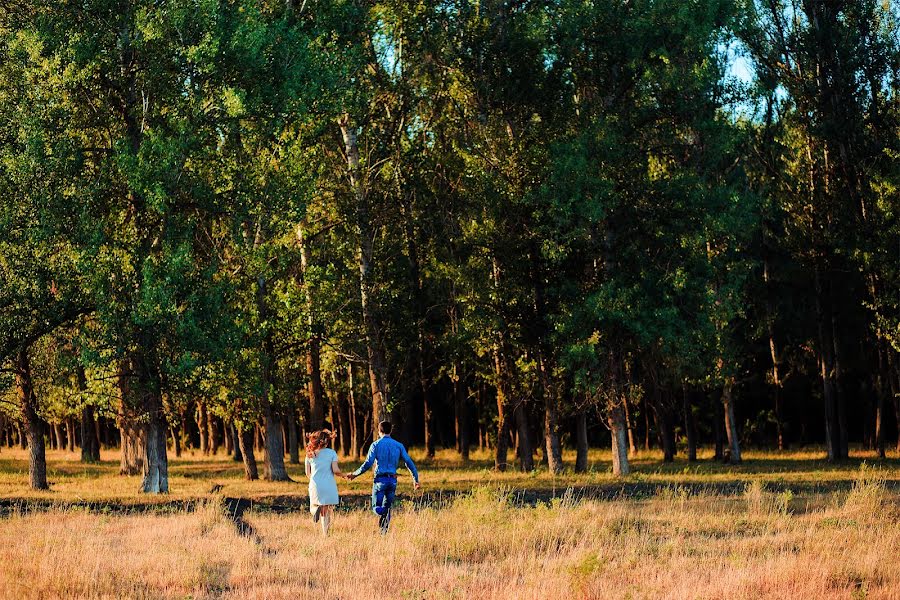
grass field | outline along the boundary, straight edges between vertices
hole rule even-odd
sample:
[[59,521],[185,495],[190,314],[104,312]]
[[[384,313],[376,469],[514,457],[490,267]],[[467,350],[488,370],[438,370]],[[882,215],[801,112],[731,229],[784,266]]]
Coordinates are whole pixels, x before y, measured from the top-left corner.
[[311,524],[306,507],[306,485],[298,466],[291,467],[294,483],[244,482],[238,465],[225,458],[191,457],[171,461],[171,494],[152,498],[137,494],[138,478],[119,477],[113,451],[101,465],[82,466],[74,454],[49,452],[49,492],[28,492],[26,454],[2,449],[0,457],[0,598],[27,598],[555,598],[900,598],[900,462],[895,455],[882,462],[860,451],[846,464],[828,465],[817,449],[780,454],[747,452],[742,466],[727,466],[708,461],[663,465],[655,454],[635,457],[636,473],[621,481],[610,476],[608,452],[592,452],[590,474],[493,473],[486,453],[464,466],[448,451],[430,463],[414,453],[421,466],[424,494],[413,494],[408,477],[401,477],[402,500],[388,537],[378,536],[374,517],[364,509],[369,480],[339,483],[345,503],[327,540]]

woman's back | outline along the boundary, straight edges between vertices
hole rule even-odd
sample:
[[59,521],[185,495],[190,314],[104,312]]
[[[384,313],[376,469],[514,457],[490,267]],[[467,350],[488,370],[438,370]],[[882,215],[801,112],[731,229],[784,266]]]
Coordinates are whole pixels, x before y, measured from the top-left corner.
[[319,450],[315,456],[305,459],[309,462],[311,469],[311,477],[314,478],[319,471],[324,471],[330,474],[330,478],[333,479],[332,467],[332,463],[337,461],[338,459],[336,452],[332,449],[327,447]]
[[310,476],[309,492],[312,511],[316,505],[336,505],[339,501],[337,485],[331,465],[339,460],[336,453],[333,449],[325,447],[319,450],[314,456],[306,458]]

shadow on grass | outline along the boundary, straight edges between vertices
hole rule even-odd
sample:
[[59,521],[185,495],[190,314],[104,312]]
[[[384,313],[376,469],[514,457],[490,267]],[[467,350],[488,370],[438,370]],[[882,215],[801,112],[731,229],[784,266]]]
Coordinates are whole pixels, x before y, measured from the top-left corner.
[[224,498],[223,502],[225,513],[234,525],[237,533],[241,536],[251,540],[257,545],[262,545],[262,540],[256,530],[244,517],[244,513],[249,509],[253,507],[253,502],[244,498]]

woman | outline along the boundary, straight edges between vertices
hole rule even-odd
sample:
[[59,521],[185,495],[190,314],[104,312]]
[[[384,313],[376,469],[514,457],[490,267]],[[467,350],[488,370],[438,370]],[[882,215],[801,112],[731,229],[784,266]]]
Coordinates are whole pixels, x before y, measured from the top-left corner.
[[342,475],[338,463],[338,458],[336,452],[327,446],[336,435],[327,429],[308,434],[307,440],[305,467],[306,474],[310,479],[309,486],[310,508],[314,522],[321,522],[322,533],[327,536],[330,525],[333,508],[339,503],[339,499],[335,476]]

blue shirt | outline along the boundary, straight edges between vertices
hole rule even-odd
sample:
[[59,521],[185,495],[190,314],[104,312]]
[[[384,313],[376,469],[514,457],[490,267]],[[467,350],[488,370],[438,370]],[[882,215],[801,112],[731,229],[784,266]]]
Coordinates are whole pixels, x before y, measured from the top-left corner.
[[371,445],[365,461],[352,475],[356,477],[367,471],[375,464],[375,476],[384,475],[395,475],[401,458],[409,470],[415,482],[418,482],[418,473],[415,465],[403,445],[389,436],[385,435]]

